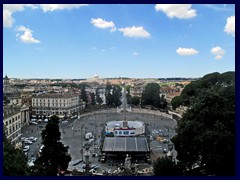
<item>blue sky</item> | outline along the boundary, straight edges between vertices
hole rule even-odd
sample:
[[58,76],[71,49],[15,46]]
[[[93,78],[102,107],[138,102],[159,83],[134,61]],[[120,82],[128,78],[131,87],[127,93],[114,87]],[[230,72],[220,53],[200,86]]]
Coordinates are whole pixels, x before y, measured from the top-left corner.
[[97,73],[101,78],[114,77],[149,78],[172,77],[201,77],[208,73],[234,71],[235,67],[235,6],[228,4],[201,5],[191,4],[172,5],[162,4],[144,4],[110,5],[106,4],[98,5],[91,4],[87,5],[66,5],[54,4],[32,5],[26,4],[10,5],[4,4],[3,9],[3,76],[7,75],[12,78],[91,78]]

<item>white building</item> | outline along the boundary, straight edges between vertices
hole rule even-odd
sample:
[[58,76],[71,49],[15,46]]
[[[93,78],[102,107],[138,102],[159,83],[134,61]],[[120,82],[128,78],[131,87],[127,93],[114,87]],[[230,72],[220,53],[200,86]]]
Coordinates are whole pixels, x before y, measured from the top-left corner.
[[85,108],[85,102],[83,102],[80,98],[79,94],[69,94],[51,93],[47,94],[42,94],[35,97],[32,97],[32,115],[34,115],[40,117],[44,117],[54,115],[58,115],[59,117],[70,116],[71,116],[77,113],[82,109]]

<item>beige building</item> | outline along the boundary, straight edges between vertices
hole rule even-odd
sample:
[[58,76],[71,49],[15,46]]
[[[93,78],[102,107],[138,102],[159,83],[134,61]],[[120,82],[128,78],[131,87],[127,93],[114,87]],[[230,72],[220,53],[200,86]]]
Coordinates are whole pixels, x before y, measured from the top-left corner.
[[53,93],[50,93],[46,94],[42,94],[35,97],[32,97],[32,114],[33,116],[37,116],[39,118],[45,117],[53,115],[58,115],[59,117],[70,116],[77,114],[81,109],[85,108],[85,104],[80,98],[79,94],[77,93],[72,94],[66,93],[67,94]]
[[3,117],[3,121],[5,130],[5,134],[8,140],[9,138],[11,142],[16,145],[22,141],[20,141],[21,135],[21,109],[18,107],[9,106],[5,106],[4,108]]

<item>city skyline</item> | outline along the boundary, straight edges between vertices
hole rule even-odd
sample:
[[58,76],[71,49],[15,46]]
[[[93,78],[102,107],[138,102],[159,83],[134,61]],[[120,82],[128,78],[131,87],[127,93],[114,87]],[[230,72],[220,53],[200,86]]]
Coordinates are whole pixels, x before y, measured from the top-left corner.
[[128,4],[124,5],[92,4],[68,4],[16,5],[5,5],[3,7],[3,76],[19,78],[81,79],[93,77],[96,73],[102,78],[128,77],[133,78],[165,78],[172,77],[195,78],[201,77],[208,73],[217,72],[235,71],[235,5],[225,4],[204,5],[188,4],[175,5],[151,4]]

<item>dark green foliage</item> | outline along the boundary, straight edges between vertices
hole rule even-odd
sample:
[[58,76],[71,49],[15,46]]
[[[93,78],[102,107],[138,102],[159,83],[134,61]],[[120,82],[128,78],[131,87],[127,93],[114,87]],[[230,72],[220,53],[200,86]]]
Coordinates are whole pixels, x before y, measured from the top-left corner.
[[111,93],[112,86],[108,83],[106,86],[105,92],[106,100],[106,105],[108,106],[112,106],[113,104],[113,95]]
[[96,94],[92,93],[90,94],[91,98],[91,105],[95,105],[96,104],[95,95]]
[[140,97],[136,96],[134,96],[130,99],[132,100],[132,104],[135,106],[138,106],[140,102]]
[[[217,74],[216,73],[211,76],[204,76],[204,80],[201,86],[205,88],[196,94],[198,95],[191,101],[191,106],[183,117],[179,122],[176,130],[177,134],[172,140],[178,153],[177,159],[181,161],[186,166],[185,173],[187,175],[235,175],[235,87],[234,83],[230,85],[225,86],[217,84],[216,78]],[[196,165],[200,166],[198,168],[194,169],[191,168]],[[207,78],[210,82],[206,81]]]
[[85,92],[86,85],[82,85],[80,89],[81,89],[81,98],[85,103],[86,101],[86,107],[87,105],[88,104],[86,91]]
[[113,88],[113,105],[116,107],[121,105],[122,103],[120,99],[122,95],[121,91],[121,87],[117,85],[116,84]]
[[130,90],[131,86],[129,85],[127,85],[126,88],[126,94],[127,104],[132,104],[132,96],[130,94]]
[[202,78],[196,81],[192,82],[185,87],[180,96],[175,97],[172,101],[172,105],[173,109],[175,109],[181,105],[188,106],[190,106],[196,97],[207,90],[217,86],[219,88],[221,87],[230,85],[235,84],[235,72],[226,72],[221,74],[217,72],[209,74],[206,75]]
[[164,95],[161,95],[160,99],[160,103],[159,107],[162,109],[166,109],[167,107],[167,102]]
[[142,104],[145,105],[151,105],[155,107],[159,107],[160,103],[160,99],[159,95],[160,91],[160,86],[156,83],[148,83],[145,88],[144,92],[143,93],[142,100]]
[[3,95],[3,103],[6,104],[10,103],[10,101],[6,95]]
[[97,88],[96,91],[96,101],[100,106],[103,102],[103,101],[99,94],[99,88]]
[[170,159],[171,158],[165,157],[161,157],[163,158],[158,158],[153,164],[153,171],[155,176],[174,176],[181,175],[181,171],[180,167],[176,165],[177,164]]
[[58,170],[62,170],[64,171],[68,168],[68,164],[71,160],[71,156],[68,153],[68,147],[65,147],[61,141],[60,143],[61,134],[59,131],[59,118],[56,116],[52,116],[42,133],[42,138],[44,147],[42,150],[42,155],[37,159],[35,163],[36,165],[30,169],[32,169],[32,175],[57,175]]
[[117,85],[113,85],[113,87],[111,84],[107,84],[105,91],[106,101],[106,105],[109,107],[113,106],[114,107],[120,106],[121,104],[120,97],[121,99],[121,87]]
[[26,158],[22,151],[18,149],[15,149],[8,139],[7,139],[4,134],[3,141],[3,175],[6,176],[22,176],[29,175],[28,171],[27,162]]

